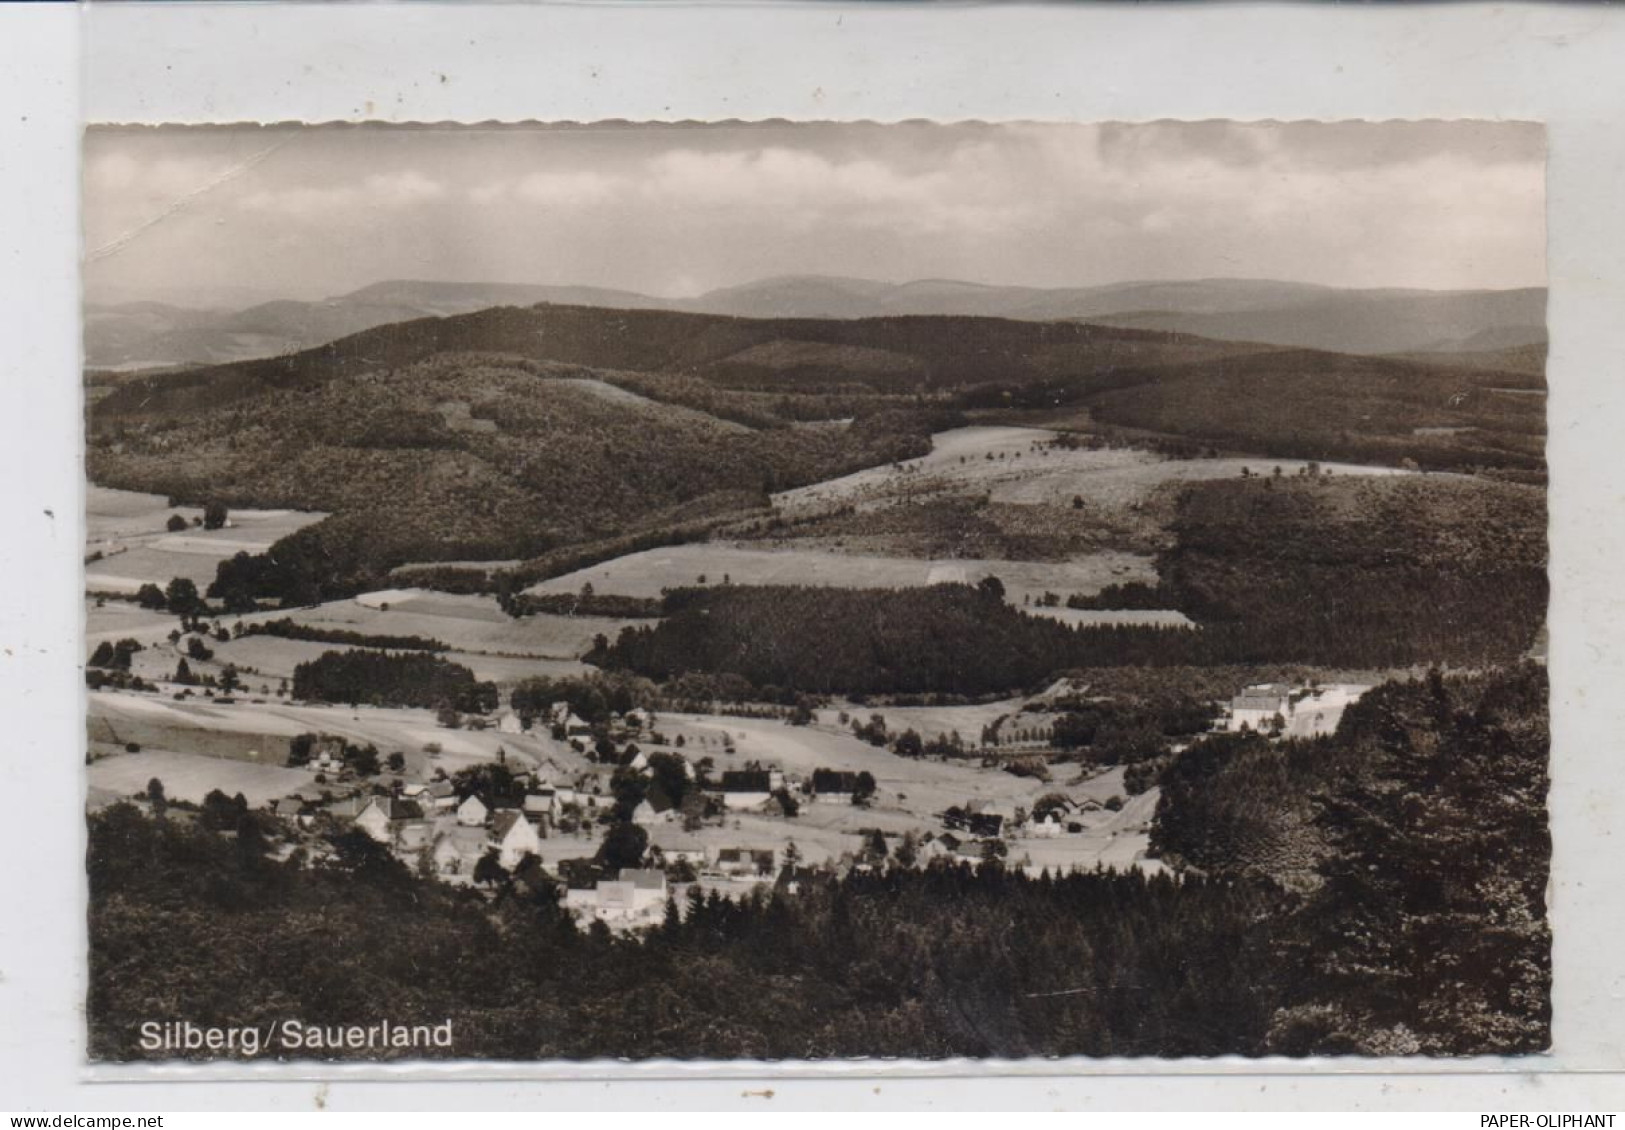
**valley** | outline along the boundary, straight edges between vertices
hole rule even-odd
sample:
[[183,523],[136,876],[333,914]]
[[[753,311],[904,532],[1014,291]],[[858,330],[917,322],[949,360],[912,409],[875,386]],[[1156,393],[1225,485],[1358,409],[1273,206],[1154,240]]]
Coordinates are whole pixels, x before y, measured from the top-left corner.
[[[1401,497],[1475,500],[1463,515],[1501,514],[1503,536],[1537,513],[1465,464],[1428,474],[1401,443],[1464,447],[1527,418],[1505,407],[1507,374],[1285,353],[1274,347],[1051,323],[887,320],[756,322],[660,312],[540,307],[458,314],[377,329],[280,360],[172,373],[125,384],[92,403],[92,473],[104,484],[90,488],[87,635],[93,646],[140,644],[90,700],[94,786],[126,791],[137,766],[205,756],[225,774],[275,770],[249,792],[280,788],[290,741],[308,732],[402,756],[393,789],[498,759],[541,780],[563,778],[610,803],[618,752],[598,734],[413,708],[298,701],[289,691],[324,655],[407,656],[420,646],[492,689],[500,715],[530,686],[586,686],[611,677],[653,716],[636,748],[780,775],[809,800],[793,818],[747,811],[689,829],[830,861],[859,849],[862,828],[934,840],[948,808],[995,807],[1015,825],[1046,794],[1092,809],[1070,836],[1019,839],[1023,866],[1145,865],[1156,787],[1123,785],[1124,755],[1055,744],[1056,724],[1083,703],[1112,715],[1157,700],[1144,694],[1044,698],[1060,667],[1295,662],[1403,673],[1411,654],[1325,648],[1324,632],[1283,648],[1275,611],[1248,593],[1218,596],[1241,560],[1273,544],[1256,589],[1298,541],[1345,540],[1370,521],[1405,530]],[[840,594],[884,621],[911,591],[921,616],[967,615],[962,638],[946,619],[917,639],[929,702],[852,654],[834,616],[782,633],[777,593],[809,612]],[[1224,412],[1169,416],[1166,405],[1202,402],[1209,378],[1267,436],[1297,436],[1301,399],[1275,391],[1283,358],[1337,375],[1314,385],[1318,418],[1356,420],[1382,461],[1294,458],[1230,425]],[[1006,658],[979,655],[985,678],[959,675],[989,625],[957,593],[992,594],[1007,609]],[[871,776],[874,790],[862,806],[819,803],[810,788],[816,770]],[[1486,389],[1427,416],[1463,422],[1414,425],[1409,407],[1430,382]],[[1219,548],[1200,524],[1239,505],[1262,536]],[[684,636],[694,600],[721,617],[745,616],[736,641]],[[200,602],[188,612],[136,602],[137,589],[191,580]],[[1142,743],[1132,759],[1166,757],[1177,737],[1129,728],[1111,739]],[[991,344],[972,370],[942,348],[971,334]],[[831,649],[819,676],[781,659]],[[230,504],[220,529],[201,529],[203,502]],[[931,391],[900,399],[895,388],[904,371]],[[547,845],[543,862],[583,847],[577,837]],[[1222,710],[1196,694],[1193,719]],[[1423,383],[1396,386],[1399,364]],[[1253,629],[1279,643],[1249,645]]]

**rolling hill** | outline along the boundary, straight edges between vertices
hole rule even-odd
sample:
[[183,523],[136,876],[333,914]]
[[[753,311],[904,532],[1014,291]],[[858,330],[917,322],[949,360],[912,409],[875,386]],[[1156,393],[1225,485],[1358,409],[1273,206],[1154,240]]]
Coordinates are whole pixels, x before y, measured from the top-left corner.
[[1048,288],[988,285],[950,280],[922,280],[898,284],[828,276],[789,276],[717,289],[693,299],[668,299],[606,288],[394,280],[317,302],[276,301],[233,312],[191,310],[152,302],[87,306],[84,349],[89,368],[216,364],[298,351],[384,324],[506,305],[581,305],[624,310],[660,310],[762,319],[860,319],[907,316],[1000,318],[1027,321],[1084,321],[1242,341],[1355,353],[1470,352],[1544,344],[1544,289],[1497,291],[1355,290],[1269,280],[1223,279],[1127,283],[1090,287]]
[[1012,424],[1042,422],[1062,411],[1101,441],[1282,458],[1341,459],[1453,469],[1491,467],[1538,478],[1543,470],[1544,417],[1539,378],[1513,373],[1214,341],[1188,335],[1069,322],[915,316],[872,319],[755,319],[541,304],[382,325],[287,357],[124,377],[89,406],[87,473],[99,484],[230,505],[318,509],[333,516],[273,547],[274,579],[258,576],[248,586],[303,594],[355,592],[402,563],[551,556],[565,572],[585,561],[703,535],[708,524],[762,511],[769,493],[923,455],[933,433],[962,424],[971,412]]
[[424,318],[378,327],[292,355],[127,379],[98,405],[92,419],[163,415],[221,404],[279,389],[309,388],[361,372],[404,367],[441,353],[486,353],[607,370],[688,376],[721,388],[782,394],[837,394],[857,387],[865,393],[914,394],[1009,382],[1021,384],[1050,379],[1097,388],[1122,382],[1136,368],[1268,350],[1264,346],[1209,341],[1166,332],[985,318],[900,317],[856,320],[806,319],[752,319],[662,311],[543,305],[529,308],[501,307],[451,317]]
[[445,316],[505,305],[530,305],[543,302],[631,308],[658,305],[658,301],[628,292],[600,288],[498,284],[389,281],[321,301],[271,301],[236,311],[193,310],[153,302],[86,306],[83,344],[88,368],[127,368],[226,363],[296,352],[378,326],[419,318]]

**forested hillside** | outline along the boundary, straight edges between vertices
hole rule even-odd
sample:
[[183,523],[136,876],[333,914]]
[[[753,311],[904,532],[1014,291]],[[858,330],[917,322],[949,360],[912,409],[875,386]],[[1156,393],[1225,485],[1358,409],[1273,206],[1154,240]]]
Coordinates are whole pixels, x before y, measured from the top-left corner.
[[1178,498],[1174,546],[1159,556],[1160,586],[1104,592],[1087,605],[1178,608],[1197,622],[1199,631],[1143,626],[1072,627],[1010,607],[995,584],[896,590],[729,586],[675,591],[665,599],[665,621],[628,629],[593,661],[665,680],[689,670],[736,674],[758,685],[813,692],[982,694],[1034,688],[1066,668],[1123,665],[1305,664],[1331,667],[1388,668],[1435,663],[1471,667],[1515,662],[1528,652],[1547,616],[1544,495],[1534,488],[1460,476],[1327,477],[1262,475],[1187,485]]
[[1151,844],[1163,857],[1233,881],[1262,880],[1312,892],[1295,937],[1282,948],[1294,974],[1318,983],[1317,1003],[1284,1011],[1273,1023],[1279,1050],[1292,1054],[1373,1050],[1358,1033],[1384,1029],[1394,1035],[1388,1049],[1465,1052],[1500,1039],[1538,1048],[1549,1019],[1550,934],[1544,910],[1551,844],[1545,810],[1549,733],[1546,672],[1532,663],[1470,679],[1444,679],[1436,671],[1423,680],[1380,686],[1347,710],[1333,738],[1271,742],[1254,735],[1211,736],[1188,749],[1164,773]]
[[1034,323],[985,318],[904,317],[842,321],[810,319],[748,319],[655,311],[606,310],[592,307],[540,306],[529,308],[500,307],[452,317],[419,319],[376,328],[289,356],[132,380],[98,405],[96,419],[158,417],[283,389],[307,389],[358,373],[409,366],[437,354],[488,352],[604,369],[685,374],[733,387],[791,391],[838,391],[853,384],[881,392],[913,392],[918,388],[953,388],[990,380],[1029,380],[1048,375],[1106,384],[1123,368],[1258,351],[1269,347],[1213,342],[1185,335],[1064,323]]
[[765,492],[928,451],[932,416],[885,410],[843,429],[751,428],[692,409],[660,404],[600,380],[594,371],[484,355],[441,356],[399,369],[378,369],[300,389],[276,390],[215,406],[175,412],[161,421],[113,426],[93,441],[86,460],[92,480],[107,485],[246,506],[329,510],[333,517],[288,539],[263,561],[236,566],[218,595],[305,597],[348,593],[379,581],[390,567],[411,560],[523,557],[568,545],[765,505]]
[[1543,378],[1522,373],[1425,365],[1400,360],[1297,351],[1279,351],[1168,367],[1130,385],[1087,398],[1088,406],[1101,421],[1162,433],[1195,437],[1281,458],[1336,459],[1394,465],[1406,460],[1432,468],[1504,467],[1536,472],[1544,467],[1545,400],[1521,392],[1544,388]]

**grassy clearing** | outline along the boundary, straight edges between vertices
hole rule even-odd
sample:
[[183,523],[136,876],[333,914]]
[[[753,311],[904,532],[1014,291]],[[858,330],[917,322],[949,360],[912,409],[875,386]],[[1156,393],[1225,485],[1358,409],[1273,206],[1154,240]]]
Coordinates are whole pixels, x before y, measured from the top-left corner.
[[[261,553],[279,539],[322,519],[324,514],[286,510],[231,510],[227,529],[207,530],[190,524],[203,513],[199,507],[169,507],[164,496],[89,485],[86,497],[86,554],[102,553],[102,558],[86,565],[86,588],[93,591],[133,592],[146,582],[165,586],[173,577],[186,577],[202,588],[214,580],[217,564],[238,552]],[[187,530],[172,532],[167,529],[168,520],[177,514],[189,524]]]
[[87,771],[90,787],[107,790],[120,796],[144,793],[150,780],[157,777],[163,784],[169,799],[200,803],[211,790],[218,789],[231,797],[240,792],[251,806],[261,806],[311,783],[311,774],[302,770],[174,752],[142,752],[135,754],[123,754],[99,759]]
[[[879,467],[774,495],[773,503],[787,515],[851,505],[880,506],[931,494],[990,495],[993,502],[1066,507],[1078,496],[1093,507],[1116,512],[1148,501],[1153,492],[1165,483],[1239,477],[1243,467],[1262,472],[1280,464],[1285,474],[1297,474],[1304,461],[1254,458],[1169,459],[1149,451],[1123,448],[1065,450],[1045,447],[1060,434],[1049,429],[1006,426],[974,426],[936,433],[929,456]],[[1396,468],[1324,462],[1336,474],[1400,474]]]
[[[400,751],[406,756],[409,774],[429,775],[433,767],[442,766],[450,773],[468,765],[498,759],[499,751],[520,768],[550,761],[577,772],[591,767],[567,746],[539,733],[505,734],[494,731],[451,730],[439,725],[433,711],[398,708],[332,706],[269,700],[260,704],[244,699],[224,706],[198,700],[179,701],[123,692],[90,691],[89,708],[92,731],[117,738],[118,744],[147,735],[142,747],[203,753],[229,747],[260,748],[253,743],[277,743],[285,754],[286,739],[309,731],[340,736],[357,744],[374,744],[381,753]],[[441,755],[431,758],[424,747],[439,744]]]
[[933,560],[848,554],[817,550],[790,549],[766,550],[731,544],[711,543],[651,550],[626,556],[540,583],[527,592],[575,592],[588,583],[599,593],[658,598],[663,589],[694,586],[703,575],[706,584],[763,585],[807,585],[849,588],[909,588],[938,583],[974,583],[992,574],[1004,583],[1008,602],[1018,606],[1047,592],[1093,594],[1108,585],[1137,581],[1155,583],[1156,574],[1149,556],[1107,551],[1064,562],[1039,562],[962,559]]

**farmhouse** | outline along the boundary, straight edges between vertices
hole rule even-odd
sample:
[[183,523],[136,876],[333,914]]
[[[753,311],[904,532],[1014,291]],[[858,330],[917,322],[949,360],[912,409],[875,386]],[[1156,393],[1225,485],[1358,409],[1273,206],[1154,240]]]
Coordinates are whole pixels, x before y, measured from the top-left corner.
[[437,812],[449,811],[457,807],[457,799],[454,787],[449,781],[435,781],[426,786],[418,801]]
[[512,869],[526,854],[539,855],[541,845],[537,828],[519,810],[505,809],[497,812],[492,820],[489,835],[489,846],[496,848],[503,866]]

